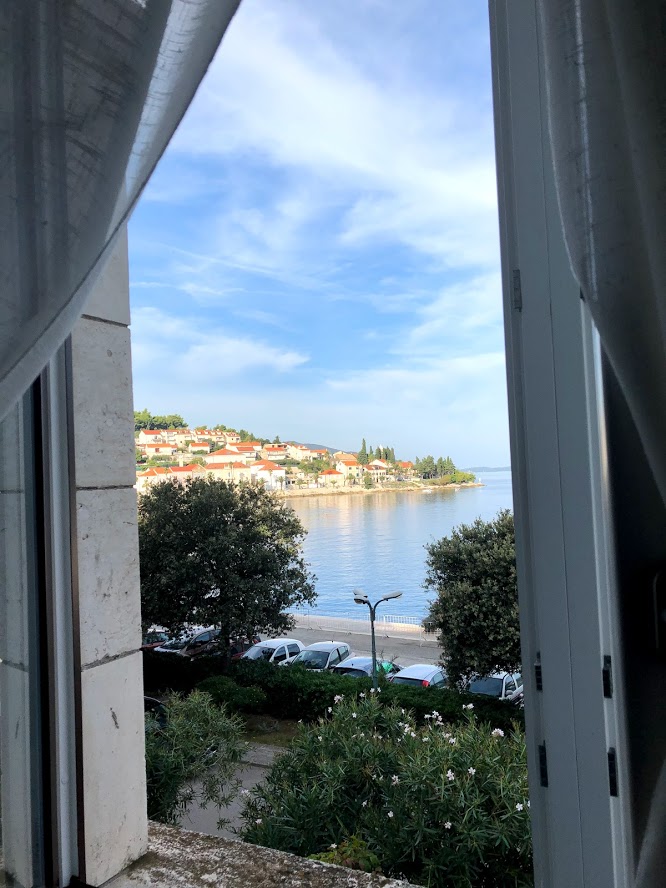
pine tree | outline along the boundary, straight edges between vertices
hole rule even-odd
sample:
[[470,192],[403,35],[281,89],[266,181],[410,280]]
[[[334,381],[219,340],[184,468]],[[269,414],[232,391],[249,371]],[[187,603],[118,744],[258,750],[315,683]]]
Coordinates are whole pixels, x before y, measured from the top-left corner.
[[363,437],[361,447],[357,455],[358,461],[360,464],[364,465],[368,464],[369,459],[367,450],[366,445],[366,441]]
[[370,462],[375,459],[375,454],[372,447],[371,446],[368,450],[368,461]]

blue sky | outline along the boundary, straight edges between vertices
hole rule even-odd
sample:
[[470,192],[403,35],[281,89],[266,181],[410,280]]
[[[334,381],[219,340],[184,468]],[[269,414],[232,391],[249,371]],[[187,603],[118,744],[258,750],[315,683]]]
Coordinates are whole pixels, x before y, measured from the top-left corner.
[[391,444],[402,458],[449,453],[458,464],[509,464],[487,14],[486,3],[377,0],[244,0],[207,76],[129,223],[135,407],[158,412],[181,412],[190,424],[221,422],[271,436],[357,449],[363,435],[369,444]]

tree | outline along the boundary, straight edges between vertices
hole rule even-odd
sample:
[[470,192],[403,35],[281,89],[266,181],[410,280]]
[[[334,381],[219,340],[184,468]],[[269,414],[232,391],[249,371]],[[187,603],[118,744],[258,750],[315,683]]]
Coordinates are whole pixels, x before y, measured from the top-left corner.
[[171,414],[167,415],[159,415],[151,417],[151,427],[155,429],[165,429],[186,428],[187,425],[181,415],[176,414]]
[[434,459],[430,454],[419,461],[419,472],[423,478],[431,478],[435,476],[436,472],[436,465]]
[[431,603],[428,620],[436,625],[444,653],[442,659],[451,680],[460,681],[475,675],[485,676],[497,670],[516,671],[521,661],[513,515],[505,509],[490,523],[479,519],[470,525],[461,525],[449,535],[427,546],[427,572],[425,588],[436,593],[436,599]]
[[363,438],[361,447],[357,455],[357,459],[360,464],[364,465],[368,464],[368,455],[365,438]]
[[276,435],[273,441],[273,444],[281,444],[281,442],[280,437]]
[[364,488],[369,489],[375,486],[374,481],[370,473],[366,472],[364,475],[363,482]]
[[135,431],[137,432],[142,430],[151,428],[150,424],[152,419],[151,415],[147,408],[141,411],[134,411]]
[[372,447],[371,446],[368,450],[368,460],[369,462],[375,459],[375,454]]
[[292,627],[293,619],[284,611],[297,605],[313,602],[316,596],[313,576],[303,558],[301,546],[305,531],[299,519],[289,506],[261,486],[231,484],[210,478],[195,477],[182,485],[175,481],[167,481],[149,488],[139,499],[139,533],[141,576],[142,615],[144,626],[160,625],[177,634],[186,623],[217,626],[222,640],[261,632],[279,635]]

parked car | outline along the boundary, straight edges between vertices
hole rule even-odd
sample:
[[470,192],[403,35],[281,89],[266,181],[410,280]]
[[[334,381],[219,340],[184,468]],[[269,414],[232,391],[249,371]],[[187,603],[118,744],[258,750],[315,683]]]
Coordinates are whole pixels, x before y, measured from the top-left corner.
[[417,664],[407,667],[395,674],[388,676],[388,680],[393,684],[402,684],[416,687],[439,688],[443,688],[447,686],[448,681],[447,676],[441,667],[430,664]]
[[237,661],[253,646],[261,642],[260,636],[253,636],[251,639],[246,637],[242,638],[230,639],[229,647],[229,651],[232,661]]
[[144,650],[148,650],[156,648],[169,641],[169,637],[167,633],[163,631],[150,631],[143,635],[141,649]]
[[277,664],[282,663],[289,663],[304,649],[304,645],[300,641],[290,638],[278,638],[264,640],[251,646],[250,648],[240,655],[240,659],[245,660],[263,660]]
[[[355,678],[372,676],[372,657],[362,656],[353,656],[346,659],[341,663],[333,667],[333,672]],[[382,675],[389,676],[399,672],[402,667],[390,661],[381,660],[377,660],[377,674]]]
[[299,665],[312,670],[320,671],[326,669],[330,669],[351,656],[351,651],[348,644],[336,641],[322,642],[312,644],[302,650],[291,662],[291,666]]
[[221,630],[210,627],[191,636],[187,641],[177,652],[179,655],[192,658],[210,652],[216,645]]
[[467,688],[468,693],[480,694],[494,697],[500,699],[518,703],[522,700],[523,692],[522,675],[518,673],[496,672],[484,678],[473,679]]

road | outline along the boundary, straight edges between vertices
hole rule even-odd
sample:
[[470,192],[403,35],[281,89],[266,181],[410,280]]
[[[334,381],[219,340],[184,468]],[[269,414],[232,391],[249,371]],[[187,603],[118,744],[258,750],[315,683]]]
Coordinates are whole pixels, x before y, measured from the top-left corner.
[[[441,648],[433,635],[425,635],[418,626],[376,623],[376,640],[377,656],[389,660],[393,660],[404,667],[418,663],[438,663]],[[339,618],[318,617],[297,615],[293,636],[307,645],[315,642],[337,640],[350,644],[353,652],[358,655],[371,655],[371,639],[368,621]]]

